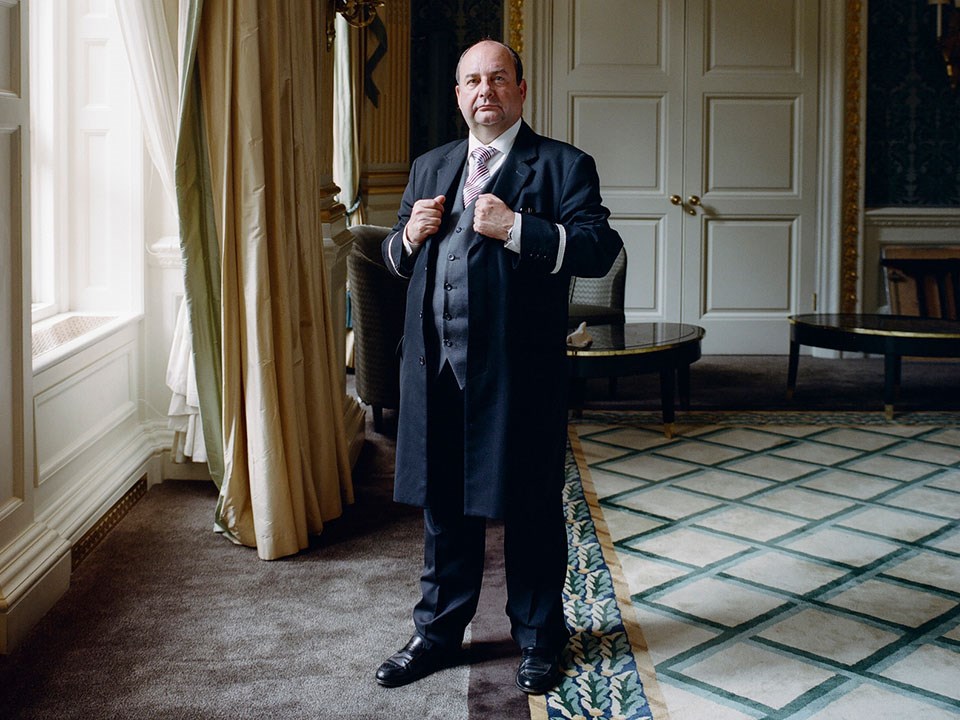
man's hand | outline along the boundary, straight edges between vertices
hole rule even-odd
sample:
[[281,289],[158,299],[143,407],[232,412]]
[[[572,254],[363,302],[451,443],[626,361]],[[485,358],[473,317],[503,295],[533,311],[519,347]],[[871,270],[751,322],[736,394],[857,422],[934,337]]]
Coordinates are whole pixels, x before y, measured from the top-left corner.
[[515,212],[494,194],[481,194],[475,202],[473,228],[476,232],[485,236],[506,242],[509,231],[515,223]]
[[411,245],[418,246],[425,242],[427,238],[438,231],[442,220],[445,196],[441,195],[436,197],[417,200],[413,206],[410,217],[405,227],[406,238]]

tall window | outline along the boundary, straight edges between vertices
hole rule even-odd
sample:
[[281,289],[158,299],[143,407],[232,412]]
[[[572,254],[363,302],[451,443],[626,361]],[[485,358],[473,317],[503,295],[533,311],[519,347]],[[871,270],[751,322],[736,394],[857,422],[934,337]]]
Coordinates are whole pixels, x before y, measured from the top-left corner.
[[33,322],[66,313],[121,315],[142,311],[143,159],[140,120],[113,0],[33,0],[30,5],[30,63]]

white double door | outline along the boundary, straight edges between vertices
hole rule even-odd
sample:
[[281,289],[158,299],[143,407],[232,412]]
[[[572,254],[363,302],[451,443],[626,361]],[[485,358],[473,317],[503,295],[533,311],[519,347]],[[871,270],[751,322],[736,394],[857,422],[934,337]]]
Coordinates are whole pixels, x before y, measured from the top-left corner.
[[628,251],[627,321],[664,320],[697,324],[706,328],[705,353],[785,353],[788,345],[788,315],[813,309],[817,262],[818,0],[554,0],[550,17],[552,42],[548,94],[548,133],[579,146],[597,159],[604,198]]

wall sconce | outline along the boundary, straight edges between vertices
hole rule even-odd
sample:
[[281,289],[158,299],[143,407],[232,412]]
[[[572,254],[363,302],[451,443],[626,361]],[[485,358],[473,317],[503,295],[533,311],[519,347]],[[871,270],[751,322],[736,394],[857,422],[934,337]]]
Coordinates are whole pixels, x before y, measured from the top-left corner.
[[960,78],[960,0],[928,0],[928,5],[936,5],[936,24],[937,46],[942,55],[946,70],[952,89],[956,92]]
[[383,6],[384,2],[377,0],[331,0],[331,11],[328,15],[326,34],[327,38],[327,49],[331,50],[335,37],[335,19],[336,13],[340,13],[349,25],[358,28],[364,28],[371,24],[377,15],[377,9]]

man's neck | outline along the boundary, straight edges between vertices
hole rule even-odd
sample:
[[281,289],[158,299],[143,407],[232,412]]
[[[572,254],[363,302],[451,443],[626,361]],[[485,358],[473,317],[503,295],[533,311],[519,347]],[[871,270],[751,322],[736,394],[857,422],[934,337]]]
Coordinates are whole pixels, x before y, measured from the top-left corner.
[[[519,131],[523,119],[519,119],[512,126],[492,136],[471,131],[471,147],[478,145],[491,145],[500,139],[501,141],[498,145],[506,144],[511,147]],[[480,130],[487,129],[481,126]]]

